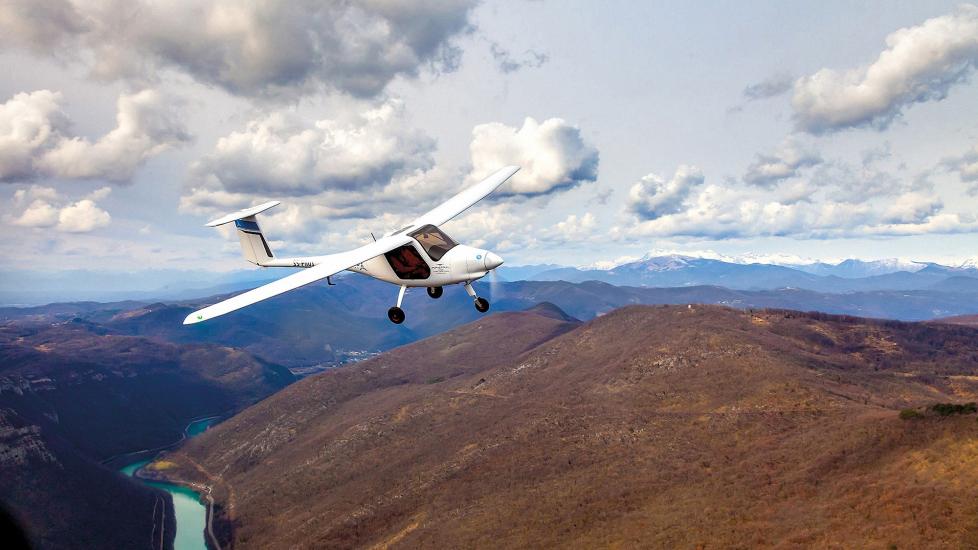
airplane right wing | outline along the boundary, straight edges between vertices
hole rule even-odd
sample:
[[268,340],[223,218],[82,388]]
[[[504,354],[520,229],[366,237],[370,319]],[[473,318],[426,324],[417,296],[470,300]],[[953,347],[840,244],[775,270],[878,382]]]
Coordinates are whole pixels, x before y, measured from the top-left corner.
[[464,190],[442,204],[414,220],[407,228],[416,228],[428,224],[438,226],[450,220],[481,200],[491,193],[516,173],[521,168],[518,166],[506,166],[482,181]]
[[326,278],[355,265],[368,260],[411,242],[411,238],[405,235],[395,235],[382,238],[376,241],[350,251],[324,256],[322,261],[314,266],[194,312],[187,316],[182,324],[195,324],[213,318]]

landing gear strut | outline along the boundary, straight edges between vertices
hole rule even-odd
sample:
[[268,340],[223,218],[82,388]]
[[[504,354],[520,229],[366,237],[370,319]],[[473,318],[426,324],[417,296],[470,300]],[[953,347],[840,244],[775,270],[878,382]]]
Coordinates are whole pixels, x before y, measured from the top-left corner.
[[474,299],[474,305],[477,311],[481,313],[485,313],[489,310],[490,306],[489,302],[484,298],[477,296],[475,291],[470,282],[465,284],[465,289],[469,296]]
[[406,291],[407,286],[401,286],[398,296],[396,305],[388,310],[388,316],[390,321],[396,324],[400,324],[404,322],[406,316],[404,312],[400,307],[402,303],[404,295]]
[[427,287],[427,294],[433,299],[437,299],[441,297],[443,293],[443,289],[440,285],[436,287]]

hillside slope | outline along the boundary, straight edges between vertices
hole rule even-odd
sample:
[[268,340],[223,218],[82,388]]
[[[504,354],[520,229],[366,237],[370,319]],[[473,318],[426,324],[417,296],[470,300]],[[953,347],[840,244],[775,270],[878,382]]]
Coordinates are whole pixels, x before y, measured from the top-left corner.
[[185,426],[193,418],[237,411],[295,380],[286,368],[262,361],[242,351],[205,344],[176,344],[117,334],[102,325],[76,320],[62,323],[5,323],[0,326],[0,507],[8,510],[40,548],[164,548],[172,546],[174,521],[169,496],[114,471],[129,458],[102,464],[113,456],[173,444],[181,439]]
[[899,408],[943,401],[972,401],[978,396],[978,331],[964,327],[875,321],[782,311],[746,312],[717,307],[632,307],[617,310],[582,326],[532,312],[499,314],[358,364],[305,379],[232,418],[166,459],[179,465],[166,474],[212,486],[224,535],[241,547],[445,546],[470,547],[572,546],[719,547],[743,546],[960,547],[978,545],[978,424],[973,416],[900,420]]

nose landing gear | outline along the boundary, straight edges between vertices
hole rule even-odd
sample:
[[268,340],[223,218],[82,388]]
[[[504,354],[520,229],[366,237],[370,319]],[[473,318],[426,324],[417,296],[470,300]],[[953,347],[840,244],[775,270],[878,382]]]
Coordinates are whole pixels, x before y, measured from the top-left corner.
[[427,287],[427,294],[433,299],[437,299],[441,297],[443,293],[443,289],[440,285],[436,287]]
[[466,291],[470,297],[474,298],[474,305],[477,311],[481,313],[485,313],[489,310],[490,306],[489,302],[484,298],[477,296],[475,291],[470,282],[464,285]]

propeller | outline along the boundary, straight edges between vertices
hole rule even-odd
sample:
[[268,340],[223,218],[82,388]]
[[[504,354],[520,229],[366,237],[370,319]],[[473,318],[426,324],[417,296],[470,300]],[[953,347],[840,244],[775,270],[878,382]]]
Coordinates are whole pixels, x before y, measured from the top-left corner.
[[491,298],[494,303],[502,297],[502,281],[494,268],[489,273],[489,289]]

